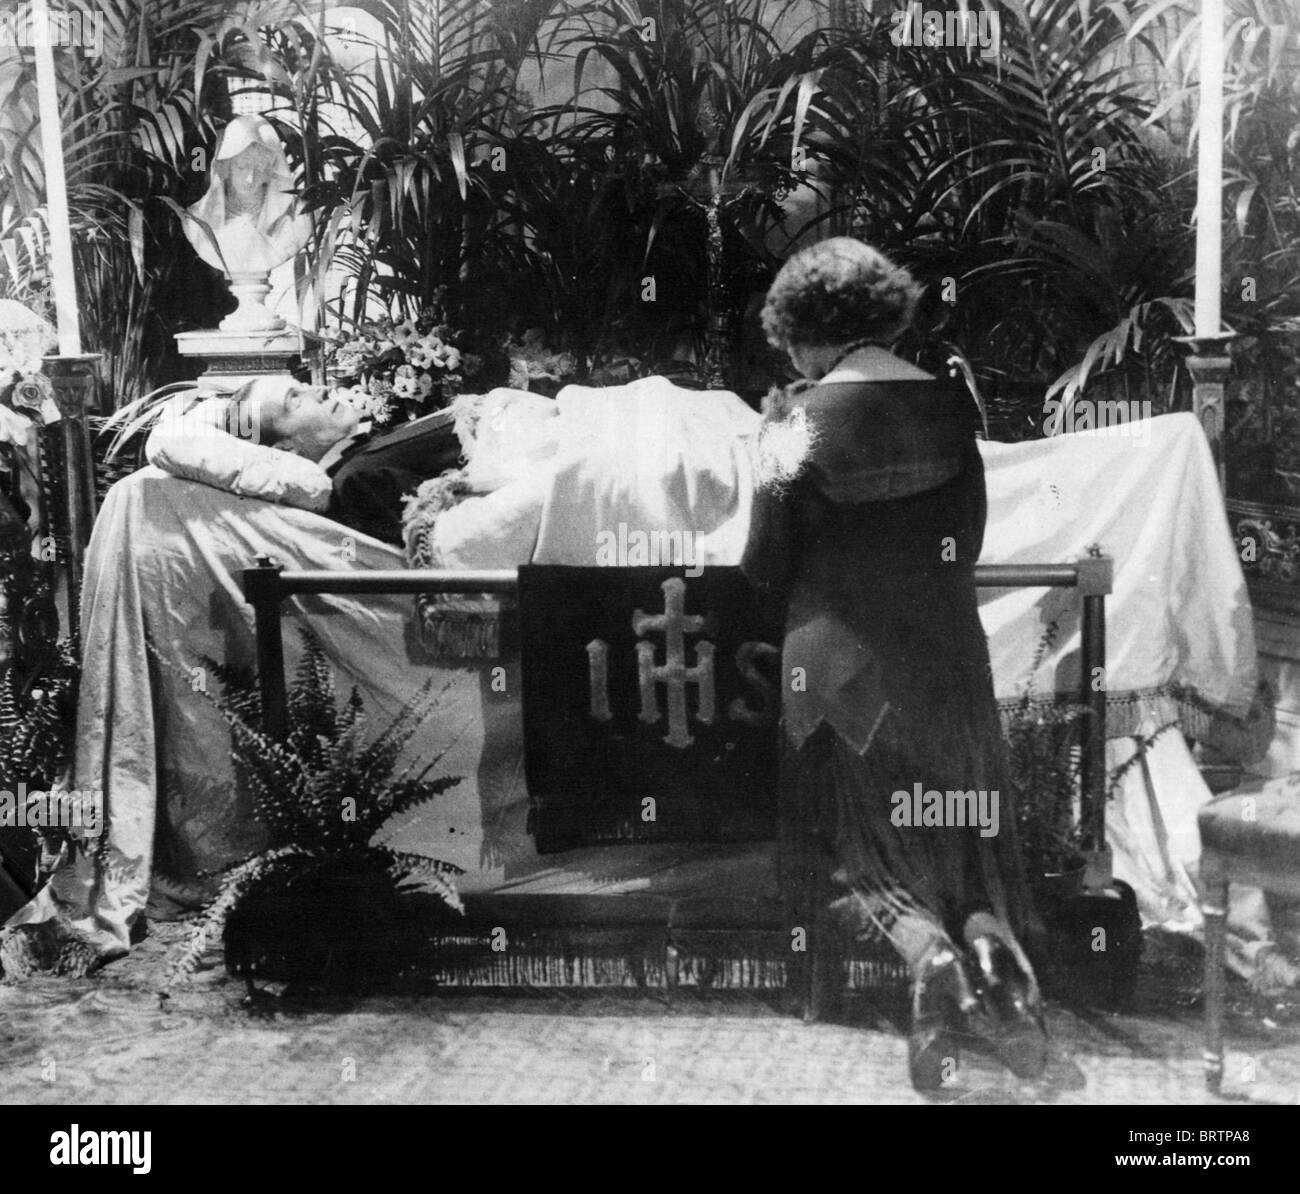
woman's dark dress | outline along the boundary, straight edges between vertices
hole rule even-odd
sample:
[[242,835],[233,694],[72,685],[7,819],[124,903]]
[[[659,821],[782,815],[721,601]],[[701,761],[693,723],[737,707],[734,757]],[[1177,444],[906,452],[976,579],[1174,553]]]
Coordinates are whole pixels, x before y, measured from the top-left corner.
[[[795,919],[810,928],[831,904],[857,912],[838,928],[858,933],[873,925],[888,934],[913,965],[940,926],[957,939],[967,914],[990,909],[1020,934],[1031,927],[986,640],[979,618],[973,572],[982,545],[987,503],[969,396],[947,382],[928,380],[823,384],[782,401],[768,418],[788,418],[801,407],[813,439],[809,455],[797,476],[781,489],[759,488],[743,568],[758,588],[784,598],[780,862],[782,887]],[[892,793],[912,793],[917,783],[927,789],[998,792],[998,833],[982,837],[979,826],[896,825]]]

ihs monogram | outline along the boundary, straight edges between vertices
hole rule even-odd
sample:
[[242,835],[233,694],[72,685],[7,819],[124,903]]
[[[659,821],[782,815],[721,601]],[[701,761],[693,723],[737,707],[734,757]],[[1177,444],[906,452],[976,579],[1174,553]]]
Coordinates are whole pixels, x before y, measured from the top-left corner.
[[[694,642],[695,665],[687,662],[687,639],[710,630],[710,617],[685,613],[686,582],[676,577],[662,582],[665,601],[663,614],[649,615],[637,608],[630,623],[639,640],[636,647],[640,708],[637,719],[648,726],[658,723],[662,715],[658,697],[658,684],[667,688],[668,733],[662,741],[680,750],[690,746],[696,741],[690,734],[687,689],[693,684],[698,690],[694,720],[708,726],[716,721],[715,645],[705,639]],[[736,665],[744,679],[761,692],[761,709],[754,710],[738,697],[727,710],[732,720],[751,725],[768,724],[775,720],[774,702],[770,702],[771,686],[754,667],[755,658],[780,654],[769,644],[746,642],[737,651]],[[608,644],[598,638],[587,644],[591,718],[602,723],[612,720],[608,690]],[[645,637],[656,632],[664,634],[664,663],[655,664],[656,645]]]

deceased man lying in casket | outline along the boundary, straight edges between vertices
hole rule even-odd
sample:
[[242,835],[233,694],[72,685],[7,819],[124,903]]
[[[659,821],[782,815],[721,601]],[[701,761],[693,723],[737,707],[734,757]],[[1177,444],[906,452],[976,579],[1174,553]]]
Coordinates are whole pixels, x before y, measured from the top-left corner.
[[[463,451],[448,409],[379,433],[360,421],[357,409],[322,387],[310,386],[286,376],[257,378],[236,391],[223,415],[223,430],[251,443],[286,451],[318,464],[332,482],[326,513],[332,519],[386,542],[401,544],[402,499],[425,481],[456,465]],[[152,462],[186,475],[187,439],[194,435],[193,420],[164,420],[151,437],[148,453]]]
[[527,562],[599,565],[611,563],[603,549],[620,544],[619,527],[660,532],[670,537],[677,558],[620,562],[678,564],[734,563],[744,544],[752,485],[749,442],[758,428],[760,417],[732,393],[685,391],[658,377],[609,390],[571,386],[559,401],[507,388],[457,399],[450,408],[389,429],[372,430],[346,401],[290,378],[268,377],[249,382],[228,399],[213,399],[192,410],[183,406],[161,413],[145,447],[149,462],[170,474],[240,495],[311,510],[383,543],[405,548],[408,562],[447,567],[510,567]]

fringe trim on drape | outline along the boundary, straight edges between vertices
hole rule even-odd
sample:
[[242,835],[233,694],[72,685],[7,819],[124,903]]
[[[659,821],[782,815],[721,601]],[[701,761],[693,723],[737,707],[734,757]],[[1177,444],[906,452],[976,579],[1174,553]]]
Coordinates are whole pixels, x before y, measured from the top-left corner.
[[490,659],[500,657],[500,610],[449,609],[446,604],[446,596],[424,595],[417,596],[416,603],[422,646],[432,655],[448,659]]
[[[1266,682],[1260,681],[1250,711],[1243,717],[1236,717],[1213,705],[1190,686],[1169,685],[1148,689],[1108,693],[1106,708],[1107,738],[1141,735],[1171,721],[1176,722],[1185,735],[1219,749],[1240,763],[1254,762],[1266,754],[1275,730],[1275,696]],[[1004,729],[1008,728],[1024,705],[1023,698],[1007,698],[998,702]],[[1029,702],[1030,710],[1042,709],[1068,701],[1068,696],[1035,697]]]
[[678,964],[677,986],[699,989],[744,990],[784,990],[790,982],[787,962],[768,958],[746,957],[715,957],[692,956],[681,958]]
[[[493,957],[485,951],[471,952],[462,958],[447,958],[429,968],[428,976],[441,985],[461,987],[515,987],[570,988],[610,987],[670,989],[665,960],[645,958],[639,963],[625,957],[593,956],[567,950],[561,952],[515,953]],[[677,964],[675,987],[705,990],[777,991],[786,989],[791,980],[788,963],[764,957],[728,957],[682,956]],[[900,960],[883,958],[877,959],[851,959],[846,966],[846,985],[850,990],[875,990],[891,987],[905,987],[911,982],[907,968]]]
[[[500,602],[489,594],[420,594],[414,599],[422,646],[433,656],[449,659],[472,659],[495,658],[500,655]],[[438,568],[444,566],[433,539],[439,515],[472,495],[462,471],[456,469],[422,483],[414,494],[405,500],[403,512],[403,537],[408,565],[413,568]],[[457,411],[458,427],[460,418],[477,418],[477,408],[470,405]]]
[[[566,950],[562,952],[524,953],[495,956],[475,951],[462,958],[448,959],[430,968],[429,976],[441,985],[461,987],[510,987],[577,988],[603,987],[756,991],[781,991],[791,985],[789,963],[769,957],[737,957],[683,956],[677,962],[675,983],[670,984],[665,960],[645,958],[639,964],[625,957],[592,956]],[[850,990],[873,990],[910,985],[908,968],[896,958],[851,959],[846,966],[846,985]]]
[[403,499],[402,527],[404,544],[408,562],[413,567],[435,567],[436,553],[431,539],[440,515],[471,495],[462,470],[450,470],[437,477],[422,482],[413,494]]
[[910,987],[911,979],[908,967],[900,960],[895,957],[885,959],[875,960],[851,959],[848,968],[848,985],[851,990],[871,990],[887,987]]
[[[722,957],[707,948],[680,951],[673,967],[669,965],[667,951],[645,947],[617,952],[584,948],[578,941],[558,939],[513,940],[508,951],[493,953],[487,939],[474,936],[437,938],[428,942],[426,960],[409,962],[401,976],[418,988],[426,984],[460,988],[501,989],[507,988],[570,989],[614,988],[671,990],[676,988],[749,991],[779,991],[791,983],[789,964],[777,951],[788,948],[787,935],[778,932],[764,950],[727,951]],[[854,956],[846,965],[846,984],[850,989],[869,990],[908,984],[907,968],[897,959],[883,953],[878,957]],[[273,980],[291,973],[301,976],[292,959],[263,957],[245,968],[250,976]]]
[[580,951],[555,949],[544,952],[515,951],[497,955],[483,949],[467,951],[461,956],[449,951],[429,967],[428,974],[437,984],[461,987],[519,987],[564,988],[617,987],[623,988],[666,987],[666,977],[662,959],[638,961],[630,958],[586,954]]

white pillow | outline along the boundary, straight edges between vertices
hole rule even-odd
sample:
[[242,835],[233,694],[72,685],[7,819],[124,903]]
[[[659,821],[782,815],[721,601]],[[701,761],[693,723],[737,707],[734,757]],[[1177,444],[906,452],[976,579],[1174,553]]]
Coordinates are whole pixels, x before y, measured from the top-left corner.
[[288,452],[243,440],[226,432],[218,423],[225,406],[225,399],[214,399],[179,417],[164,411],[146,443],[145,454],[149,463],[179,477],[243,496],[321,512],[327,508],[331,491],[331,477],[315,462]]

